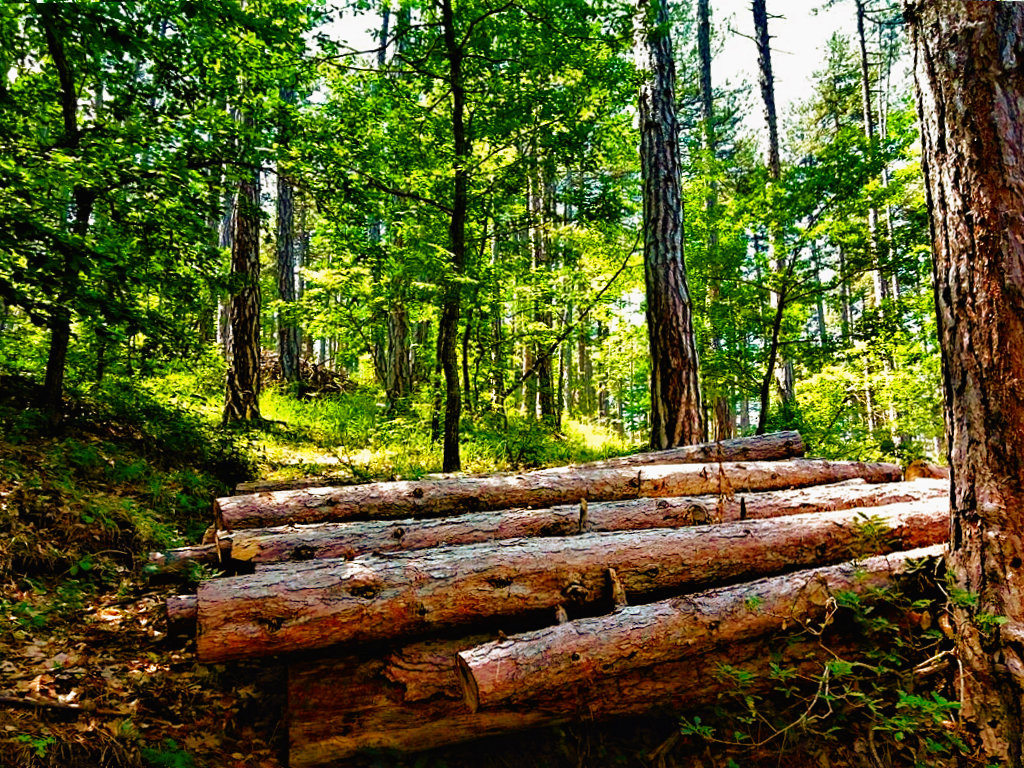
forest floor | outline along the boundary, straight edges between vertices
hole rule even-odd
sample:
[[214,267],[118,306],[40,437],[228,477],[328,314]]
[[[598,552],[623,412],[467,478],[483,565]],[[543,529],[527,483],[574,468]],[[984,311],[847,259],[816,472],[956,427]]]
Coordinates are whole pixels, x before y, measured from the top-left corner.
[[[200,567],[172,576],[152,574],[146,567],[147,551],[199,540],[211,519],[211,500],[253,474],[281,476],[314,470],[354,482],[428,472],[436,468],[413,446],[393,455],[351,443],[345,448],[313,430],[270,425],[257,437],[224,434],[206,417],[168,405],[159,398],[129,389],[74,401],[59,432],[46,427],[39,414],[21,407],[32,395],[30,384],[8,378],[0,383],[0,671],[0,768],[277,768],[286,764],[283,667],[272,662],[199,664],[190,639],[168,636],[163,607],[166,597],[194,591],[197,581],[212,574]],[[713,748],[698,717],[683,737],[676,717],[557,728],[408,757],[369,755],[348,765],[399,768],[570,766],[776,766],[784,756],[789,768],[851,766],[967,764],[952,739],[932,738],[950,728],[950,707],[935,702],[905,726],[909,738],[933,740],[933,761],[876,759],[874,742],[850,720],[848,734],[830,738],[797,749],[788,735],[760,750]],[[507,468],[546,456],[555,463],[592,458],[629,448],[611,439],[582,453],[586,439],[561,440],[556,448],[524,432],[505,443],[519,454],[499,461],[479,438],[472,470]],[[935,689],[949,695],[949,680],[939,682]],[[338,423],[359,424],[335,412]]]

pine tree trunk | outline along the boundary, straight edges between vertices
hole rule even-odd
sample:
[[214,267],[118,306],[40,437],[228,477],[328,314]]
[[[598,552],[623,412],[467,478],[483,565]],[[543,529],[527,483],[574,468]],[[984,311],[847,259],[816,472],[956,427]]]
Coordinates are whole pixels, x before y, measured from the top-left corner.
[[979,730],[990,761],[1013,768],[1021,766],[1024,737],[1024,555],[1024,471],[1024,297],[1024,52],[1024,6],[1020,3],[972,2],[965,0],[913,0],[903,5],[911,34],[922,131],[922,154],[933,242],[935,293],[942,355],[946,425],[952,481],[951,571],[954,593],[958,651],[963,670],[963,711]]
[[260,270],[259,247],[259,176],[254,170],[239,182],[233,220],[233,239],[231,257],[231,274],[236,286],[230,304],[231,338],[223,415],[224,423],[259,420],[260,364],[260,321],[261,301],[259,280]]
[[[292,186],[279,167],[278,178],[276,250],[277,258],[277,282],[279,297],[284,305],[293,305],[296,301],[296,242],[294,220],[294,192]],[[301,330],[291,313],[292,307],[285,306],[277,315],[279,364],[284,381],[296,383],[300,380],[299,365]],[[294,89],[281,88],[281,98],[287,104],[294,104],[296,97]]]
[[[876,126],[871,95],[871,83],[866,31],[866,0],[855,0],[857,30],[861,80],[863,123],[865,134],[870,143],[876,141]],[[879,212],[876,205],[870,204],[868,211],[869,245],[871,250],[870,257],[872,265],[873,295],[876,306],[881,307],[889,297],[889,284],[885,274],[885,266],[883,262],[883,244],[879,235]]]
[[636,8],[634,52],[642,78],[639,98],[640,146],[643,201],[644,253],[648,334],[651,357],[651,448],[659,449],[699,442],[703,435],[701,400],[698,381],[698,364],[692,321],[692,311],[683,250],[683,221],[681,176],[675,100],[675,66],[671,48],[667,0],[640,0]]
[[[769,402],[770,382],[774,379],[784,410],[795,400],[793,368],[781,353],[782,322],[786,303],[786,284],[790,280],[793,265],[791,257],[787,258],[783,234],[778,223],[773,221],[770,241],[773,254],[771,259],[776,277],[783,285],[769,293],[770,305],[774,312],[769,358],[761,392],[761,414],[759,419],[758,434],[763,433],[767,422]],[[774,76],[773,72],[766,0],[753,0],[752,6],[759,65],[759,80],[768,132],[768,169],[770,179],[777,184],[781,179],[781,166]]]

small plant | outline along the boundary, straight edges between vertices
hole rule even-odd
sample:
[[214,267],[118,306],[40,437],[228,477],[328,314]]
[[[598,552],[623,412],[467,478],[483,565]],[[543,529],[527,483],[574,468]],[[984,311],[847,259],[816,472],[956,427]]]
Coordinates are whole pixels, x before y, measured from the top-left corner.
[[44,737],[36,737],[25,734],[21,734],[14,737],[14,740],[20,743],[25,744],[29,747],[36,757],[41,758],[45,757],[49,747],[56,743],[56,738],[52,736]]
[[174,739],[166,738],[159,748],[142,747],[141,754],[146,763],[153,768],[196,768],[195,760],[191,755],[184,751]]

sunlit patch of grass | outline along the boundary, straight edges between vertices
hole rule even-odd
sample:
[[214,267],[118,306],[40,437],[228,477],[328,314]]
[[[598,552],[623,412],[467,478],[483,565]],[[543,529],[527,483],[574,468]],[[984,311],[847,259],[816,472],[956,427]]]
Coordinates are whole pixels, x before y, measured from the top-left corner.
[[582,422],[568,419],[563,425],[563,430],[574,456],[573,462],[598,460],[627,454],[642,449],[638,445],[609,427],[591,422]]

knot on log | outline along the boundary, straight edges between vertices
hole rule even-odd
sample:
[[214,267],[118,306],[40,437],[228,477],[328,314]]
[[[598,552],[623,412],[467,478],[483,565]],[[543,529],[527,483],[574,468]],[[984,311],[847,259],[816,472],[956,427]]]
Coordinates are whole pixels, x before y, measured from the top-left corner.
[[590,590],[584,585],[582,575],[574,573],[569,576],[567,585],[562,589],[562,595],[572,602],[579,604],[587,602],[590,598]]
[[383,586],[379,574],[365,565],[354,563],[350,563],[342,575],[340,586],[352,596],[358,598],[372,598],[379,594]]

